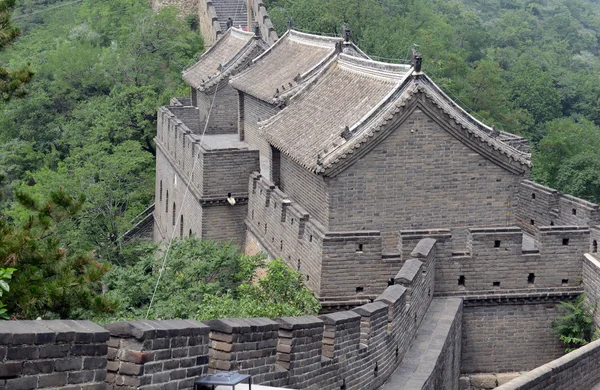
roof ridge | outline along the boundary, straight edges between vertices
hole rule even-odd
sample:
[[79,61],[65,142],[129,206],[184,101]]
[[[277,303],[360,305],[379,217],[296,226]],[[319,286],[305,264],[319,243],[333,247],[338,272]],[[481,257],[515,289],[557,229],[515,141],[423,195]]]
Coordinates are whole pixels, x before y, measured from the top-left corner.
[[186,76],[198,68],[204,66],[204,60],[226,43],[227,37],[246,42],[229,61],[224,64],[220,64],[222,69],[216,71],[213,75],[208,75],[206,82],[194,83],[198,85],[192,85],[196,88],[206,88],[216,80],[222,78],[220,77],[228,67],[235,65],[238,60],[250,49],[254,46],[256,41],[254,33],[249,33],[233,27],[226,31],[226,32],[217,42],[201,55],[195,63],[187,69],[182,72],[183,79],[191,85],[191,81],[187,80]]
[[345,40],[341,37],[335,37],[325,36],[313,34],[302,32],[297,30],[289,29],[289,35],[291,39],[298,42],[307,44],[311,44],[319,46],[327,46],[334,45],[339,42],[343,42]]
[[347,54],[341,53],[339,56],[339,62],[343,69],[359,73],[384,79],[403,80],[406,78],[406,74],[413,68],[409,65],[392,64],[376,61],[369,59],[365,59],[351,56]]
[[[448,97],[431,79],[424,74],[420,75],[425,82],[421,82],[420,85],[424,93],[434,100],[438,100],[430,92],[441,94],[444,99],[447,106],[451,109],[456,110],[459,115],[454,115],[443,107],[443,101],[438,105],[443,111],[456,121],[460,121],[462,126],[466,128],[480,138],[481,141],[484,142],[498,150],[494,145],[503,149],[502,153],[524,165],[531,166],[530,157],[531,153],[524,152],[493,136],[494,129],[486,125],[474,117]],[[502,132],[506,134],[513,134],[506,132]],[[434,91],[427,91],[431,89]]]

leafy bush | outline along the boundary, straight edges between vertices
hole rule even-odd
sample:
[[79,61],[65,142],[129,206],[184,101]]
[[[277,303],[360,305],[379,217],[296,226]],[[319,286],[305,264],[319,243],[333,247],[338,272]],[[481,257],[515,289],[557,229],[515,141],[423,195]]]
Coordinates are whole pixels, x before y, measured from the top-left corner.
[[[16,269],[12,268],[0,268],[0,297],[4,296],[3,295],[4,291],[9,292],[10,290],[9,284],[5,281],[8,279],[12,279],[12,275]],[[9,319],[8,310],[5,304],[0,300],[0,319]]]
[[[151,319],[193,318],[198,320],[229,317],[274,317],[317,313],[320,307],[318,301],[310,291],[303,286],[301,275],[288,267],[280,260],[274,260],[265,264],[265,255],[246,256],[240,253],[238,247],[231,243],[225,243],[191,237],[183,240],[176,240],[169,251],[159,285],[149,315]],[[113,266],[104,279],[108,290],[107,298],[119,302],[118,310],[112,315],[91,315],[96,321],[105,323],[114,321],[145,318],[162,266],[164,253],[155,254],[155,245],[139,244],[133,251],[132,259],[137,258],[137,262],[129,266]],[[255,276],[260,267],[265,267],[265,276],[259,279]]]
[[597,329],[594,323],[593,314],[597,307],[597,303],[590,305],[585,302],[586,293],[579,295],[573,302],[562,302],[557,306],[567,313],[558,317],[552,324],[553,329],[559,338],[565,345],[565,352],[570,352],[578,348],[587,344],[597,337]]

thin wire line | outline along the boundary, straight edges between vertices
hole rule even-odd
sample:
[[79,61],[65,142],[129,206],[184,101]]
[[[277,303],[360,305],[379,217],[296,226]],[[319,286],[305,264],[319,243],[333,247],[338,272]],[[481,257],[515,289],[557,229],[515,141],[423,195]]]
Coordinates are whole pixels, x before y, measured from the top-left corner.
[[[191,185],[191,179],[188,180],[185,193],[180,207],[180,211],[177,215],[176,222],[174,226],[171,238],[164,256],[159,274],[145,318],[147,320],[152,306],[163,274],[165,269],[167,258],[177,231],[185,202]],[[216,86],[209,110],[199,144],[202,145],[203,139],[207,128],[218,90],[219,85],[221,80],[219,80]],[[190,177],[192,176],[196,168],[197,163],[200,158],[200,150],[198,150],[198,154],[194,161]]]
[[53,10],[59,8],[77,3],[80,3],[84,0],[76,0],[70,2],[61,4],[56,6],[46,8],[42,10],[36,11],[30,13],[18,15],[19,16],[12,17],[12,20],[15,20],[28,17],[37,14]]

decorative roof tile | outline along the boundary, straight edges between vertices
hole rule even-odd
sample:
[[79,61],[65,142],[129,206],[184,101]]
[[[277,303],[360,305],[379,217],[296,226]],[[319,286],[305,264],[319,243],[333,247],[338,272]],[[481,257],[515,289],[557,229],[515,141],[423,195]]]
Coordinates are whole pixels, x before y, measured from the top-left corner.
[[299,84],[313,76],[317,70],[334,57],[342,45],[343,38],[326,37],[308,34],[292,30],[288,30],[280,39],[265,52],[254,60],[252,66],[231,79],[230,84],[237,89],[269,103],[278,103],[281,95],[289,95],[291,90],[297,90]]
[[263,136],[276,147],[313,172],[317,170],[321,156],[347,142],[346,138],[357,123],[361,123],[363,118],[369,115],[400,86],[409,73],[410,67],[405,65],[393,65],[355,58],[341,53],[336,60],[329,63],[326,69],[299,94],[291,102],[289,106],[267,121],[261,123]]
[[230,28],[212,47],[201,56],[198,62],[188,69],[183,72],[183,79],[188,85],[201,90],[208,89],[224,78],[231,74],[242,64],[250,60],[250,56],[258,56],[264,49],[265,44],[260,40],[255,37],[254,33],[250,33],[236,28]]
[[523,172],[531,166],[531,158],[523,138],[505,132],[501,132],[480,122],[461,108],[425,75],[405,65],[394,65],[356,58],[340,54],[325,67],[314,80],[302,87],[302,92],[296,95],[287,107],[270,119],[261,123],[261,134],[274,146],[310,171],[333,176],[345,163],[365,153],[363,146],[390,130],[390,125],[420,95],[429,106],[436,107],[456,124],[447,129],[475,150],[516,173]]

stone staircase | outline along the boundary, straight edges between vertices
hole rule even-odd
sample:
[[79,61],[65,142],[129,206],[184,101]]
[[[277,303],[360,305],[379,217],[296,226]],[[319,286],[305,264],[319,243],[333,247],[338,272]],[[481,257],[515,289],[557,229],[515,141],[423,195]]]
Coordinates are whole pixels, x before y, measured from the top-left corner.
[[213,0],[212,3],[217,14],[218,21],[223,32],[227,31],[227,22],[229,18],[232,18],[234,27],[238,27],[240,26],[243,28],[247,27],[247,11],[246,0]]

